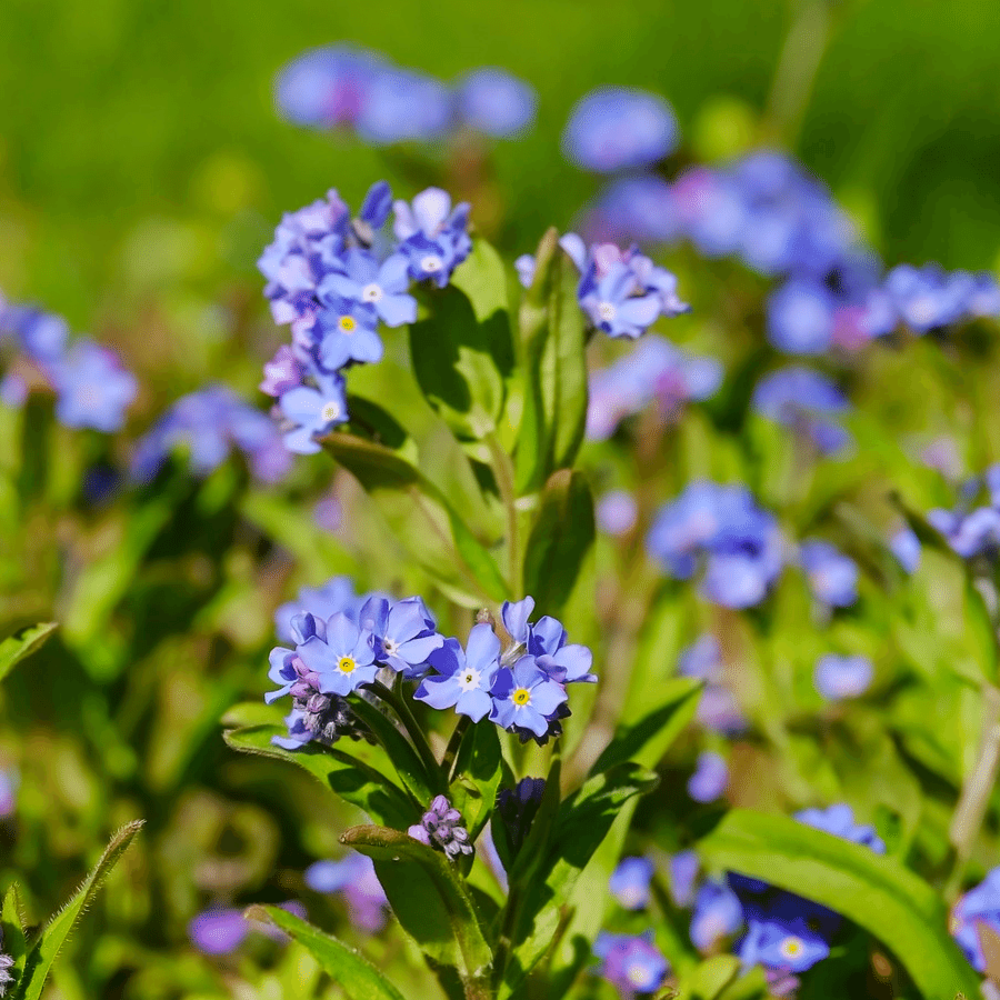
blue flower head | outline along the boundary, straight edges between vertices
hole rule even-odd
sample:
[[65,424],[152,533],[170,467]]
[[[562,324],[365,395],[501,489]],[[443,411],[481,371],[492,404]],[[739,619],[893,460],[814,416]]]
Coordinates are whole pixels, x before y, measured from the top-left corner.
[[973,967],[981,973],[985,971],[986,965],[978,930],[980,924],[1000,935],[1000,867],[991,870],[980,884],[971,889],[956,902],[951,912],[950,931]]
[[641,90],[622,87],[602,87],[589,92],[573,107],[562,137],[562,149],[565,156],[578,166],[591,171],[606,173],[648,166],[666,157],[675,147],[678,137],[676,117],[669,103],[660,96]]
[[445,641],[444,637],[434,631],[434,622],[421,598],[413,597],[395,602],[381,596],[373,596],[364,605],[358,614],[360,624],[372,632],[375,640],[376,661],[387,666],[408,679],[415,679],[430,670],[429,657],[442,647]]
[[511,138],[524,133],[535,120],[537,96],[534,90],[525,82],[498,68],[483,68],[466,74],[458,83],[456,101],[459,120],[468,127],[497,138]]
[[857,585],[859,574],[857,564],[828,542],[813,539],[803,542],[799,548],[799,560],[806,574],[812,593],[819,602],[830,607],[848,607],[857,600]]
[[449,638],[439,647],[429,652],[427,657],[436,674],[423,678],[413,696],[435,708],[442,709],[454,706],[457,713],[469,716],[473,722],[478,722],[492,711],[493,705],[489,691],[500,669],[500,642],[489,623],[479,623],[471,630],[465,652],[456,638]]
[[387,898],[376,874],[372,860],[365,855],[352,854],[339,861],[318,861],[304,871],[305,882],[314,892],[342,895],[347,903],[352,924],[369,933],[378,933],[386,923],[389,906]]
[[653,931],[640,936],[614,934],[602,931],[593,945],[594,954],[602,960],[595,972],[614,985],[624,1000],[631,1000],[638,994],[649,994],[659,989],[665,979],[670,968],[668,961],[653,943]]
[[755,411],[768,419],[797,431],[813,442],[821,453],[827,454],[841,450],[851,443],[851,435],[834,419],[849,409],[848,400],[831,381],[816,371],[800,366],[788,366],[763,377],[755,388],[751,405]]
[[[417,314],[417,302],[409,293],[408,259],[402,254],[394,253],[381,263],[368,251],[360,248],[350,248],[344,254],[344,273],[331,272],[324,280],[318,292],[322,302],[329,296],[332,309],[345,300],[365,304],[373,308],[378,319],[387,326],[394,327],[415,322]],[[320,354],[326,368],[337,368],[343,365],[328,363],[328,357],[324,355]],[[371,321],[371,314],[366,309],[361,315],[367,322]]]
[[384,350],[382,342],[376,331],[379,317],[373,302],[341,297],[336,292],[334,286],[338,279],[336,274],[326,276],[317,293],[323,307],[316,313],[311,332],[321,367],[328,372],[335,372],[350,363],[373,363],[381,360]]
[[768,338],[774,346],[785,353],[814,355],[824,353],[833,343],[836,302],[832,293],[820,283],[806,279],[793,279],[770,295],[768,302],[767,313]]
[[829,955],[830,950],[828,942],[803,919],[798,916],[784,919],[759,920],[751,918],[748,922],[749,931],[739,946],[737,954],[744,966],[762,965],[766,968],[800,972],[807,970]]
[[394,232],[400,243],[398,249],[407,258],[410,276],[417,280],[430,280],[439,287],[446,286],[455,267],[467,258],[471,250],[471,240],[467,233],[468,203],[460,203],[453,210],[450,195],[438,188],[428,188],[413,199],[412,205],[400,200],[393,205],[395,215]]
[[580,304],[594,327],[613,337],[627,337],[635,339],[645,332],[660,315],[660,303],[656,295],[644,289],[637,275],[626,263],[619,261],[613,263],[603,275],[599,275],[596,262],[591,263],[591,270],[585,274],[581,286]]
[[700,951],[710,951],[720,939],[736,933],[744,923],[743,909],[738,898],[731,888],[724,883],[707,879],[699,888],[695,897],[690,930],[691,941]]
[[369,82],[355,125],[359,137],[374,145],[389,145],[409,141],[430,142],[444,137],[452,129],[453,115],[452,95],[444,84],[430,76],[413,70],[385,65]]
[[308,669],[318,675],[318,686],[321,693],[344,696],[355,690],[362,684],[374,682],[377,673],[371,630],[361,628],[343,613],[334,613],[327,622],[325,640],[316,634],[295,648],[297,653]]
[[49,366],[50,376],[57,394],[56,417],[65,426],[77,428],[86,427],[109,433],[120,429],[125,419],[125,412],[138,393],[138,385],[134,376],[122,367],[120,360],[114,352],[91,341],[77,340],[63,357]]
[[301,454],[314,454],[322,449],[317,439],[330,432],[334,427],[347,421],[348,415],[344,378],[338,375],[317,376],[317,387],[300,386],[283,393],[279,399],[280,412],[288,425],[284,438],[285,445],[290,451]]
[[803,810],[795,814],[795,819],[807,825],[869,848],[876,854],[885,854],[886,846],[873,827],[855,824],[852,808],[848,805],[842,803],[833,805],[824,810],[814,808]]
[[277,635],[282,642],[288,643],[304,641],[304,637],[293,630],[293,619],[305,612],[320,620],[324,629],[326,620],[335,613],[343,612],[353,621],[358,622],[358,613],[366,598],[359,597],[355,592],[352,580],[346,576],[335,576],[318,588],[302,587],[295,600],[283,604],[275,611],[275,623]]
[[694,887],[700,867],[700,863],[697,853],[692,850],[683,850],[671,856],[668,869],[669,873],[669,884],[671,897],[677,907],[687,907],[693,902],[695,893]]
[[871,686],[874,670],[872,663],[867,657],[860,655],[844,656],[831,653],[820,657],[816,664],[814,678],[816,689],[828,701],[837,701],[862,695]]
[[699,802],[710,802],[720,797],[724,792],[729,780],[729,774],[728,767],[724,759],[717,753],[706,751],[699,755],[696,770],[687,783],[687,790],[691,798]]
[[567,701],[567,693],[562,685],[550,679],[533,656],[526,655],[519,658],[512,668],[502,667],[497,674],[490,691],[493,702],[490,719],[505,729],[515,727],[520,730],[528,730],[540,739],[548,733],[550,719],[554,717],[560,705]]
[[650,886],[655,870],[653,863],[648,857],[628,857],[621,860],[609,879],[609,888],[611,893],[623,908],[631,910],[645,909],[648,905],[650,897]]

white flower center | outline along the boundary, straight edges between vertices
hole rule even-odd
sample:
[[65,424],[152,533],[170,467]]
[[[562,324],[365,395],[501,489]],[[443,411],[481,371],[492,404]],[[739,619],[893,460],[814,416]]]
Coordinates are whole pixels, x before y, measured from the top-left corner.
[[376,303],[382,299],[384,294],[380,286],[375,283],[370,283],[362,288],[362,300],[369,303]]
[[421,266],[423,271],[427,273],[435,273],[441,271],[444,265],[443,261],[438,255],[427,255],[421,259]]
[[341,417],[341,406],[335,401],[330,401],[325,404],[322,409],[320,415],[324,423],[331,423],[337,420]]
[[390,638],[384,638],[382,643],[385,654],[390,656],[395,655],[400,645],[394,640]]
[[481,672],[472,668],[467,668],[459,675],[458,682],[463,692],[479,689],[481,678]]
[[599,318],[604,322],[613,322],[616,316],[616,309],[613,303],[605,301],[598,303],[597,310]]
[[783,958],[788,959],[794,959],[800,957],[804,949],[804,944],[800,938],[793,936],[789,936],[781,941],[779,947],[779,951]]
[[627,967],[626,976],[630,984],[638,988],[640,988],[648,984],[649,980],[648,970],[644,966],[633,963]]

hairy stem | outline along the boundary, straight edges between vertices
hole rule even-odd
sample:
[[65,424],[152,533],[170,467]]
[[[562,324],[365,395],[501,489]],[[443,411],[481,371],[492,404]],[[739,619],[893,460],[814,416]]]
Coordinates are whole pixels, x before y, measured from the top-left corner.
[[456,725],[447,745],[441,764],[441,770],[445,781],[448,785],[454,777],[451,773],[463,740],[471,725],[472,721],[470,717],[462,715]]
[[428,778],[432,783],[439,772],[439,765],[422,730],[405,700],[398,691],[387,687],[380,682],[376,681],[368,686],[379,697],[393,710],[413,744],[427,771]]
[[513,464],[510,456],[502,446],[495,432],[492,432],[485,437],[485,442],[490,452],[492,466],[507,514],[507,539],[509,582],[515,596],[520,596],[522,572],[515,489]]

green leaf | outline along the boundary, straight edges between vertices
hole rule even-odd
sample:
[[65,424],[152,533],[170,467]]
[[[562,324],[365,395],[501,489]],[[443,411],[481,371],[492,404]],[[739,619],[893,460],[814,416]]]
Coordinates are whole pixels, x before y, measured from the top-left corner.
[[0,642],[0,680],[6,677],[16,664],[40,648],[48,639],[58,626],[57,623],[40,623],[35,625],[21,628],[11,636]]
[[866,848],[784,817],[766,815],[747,810],[732,810],[699,844],[699,851],[710,864],[769,882],[783,889],[799,893],[846,916],[885,943],[901,961],[924,996],[934,1000],[963,991],[976,996],[980,980],[948,933],[948,910],[940,894],[895,859],[877,855]]
[[253,906],[245,913],[248,919],[266,920],[282,930],[308,950],[350,1000],[406,1000],[397,988],[359,952],[284,909],[274,906]]
[[577,300],[579,277],[574,264],[558,245],[558,232],[551,228],[542,239],[536,255],[536,269],[532,284],[525,294],[520,311],[520,358],[524,381],[524,408],[518,440],[516,485],[519,495],[539,489],[553,471],[571,466],[583,438],[587,406],[586,331],[584,318]]
[[378,707],[363,699],[352,700],[352,710],[371,730],[387,753],[406,789],[410,791],[417,802],[428,803],[437,794],[444,791],[439,772],[430,775],[413,746],[399,730],[391,719],[381,712]]
[[586,476],[579,472],[563,469],[552,474],[545,486],[526,547],[523,592],[534,596],[538,614],[558,615],[570,597],[585,560],[595,541],[594,503]]
[[741,966],[739,959],[732,955],[715,955],[697,966],[684,984],[682,996],[691,1000],[716,1000],[739,975]]
[[59,951],[77,922],[100,888],[103,882],[125,852],[144,821],[138,820],[130,823],[115,834],[98,863],[72,898],[48,924],[28,954],[18,992],[19,1000],[40,1000],[44,984]]
[[449,789],[448,794],[453,806],[460,811],[473,843],[491,816],[502,775],[502,755],[497,726],[485,721],[473,726],[465,735],[456,758],[455,771],[456,777]]
[[562,916],[562,910],[580,874],[604,839],[623,806],[633,797],[651,791],[660,780],[655,774],[635,764],[627,763],[615,767],[590,779],[561,805],[549,842],[548,850],[537,877],[525,880],[525,894],[515,926],[515,947],[505,970],[499,994],[500,1000],[522,996],[524,978],[549,948]]
[[482,929],[480,917],[472,896],[456,865],[448,860],[442,852],[436,851],[399,831],[376,826],[363,826],[350,829],[341,837],[341,842],[371,857],[394,914],[402,926],[414,939],[433,965],[454,968],[466,986],[469,996],[484,996],[493,956]]
[[414,374],[426,398],[460,441],[477,441],[494,431],[503,412],[506,396],[504,369],[509,372],[512,349],[506,290],[506,275],[501,260],[485,241],[477,239],[470,257],[458,268],[451,284],[443,290],[431,290],[427,297],[430,305],[430,315],[410,326],[410,345]]
[[696,678],[673,678],[663,685],[662,692],[648,713],[636,723],[619,725],[612,740],[600,755],[590,771],[592,775],[632,759],[648,767],[655,766],[694,716],[703,684]]
[[20,894],[17,884],[13,883],[8,889],[0,909],[0,926],[2,930],[3,950],[15,961],[9,970],[17,984],[13,989],[17,990],[22,980],[22,973],[27,955],[27,944],[24,932]]
[[406,458],[386,446],[343,433],[331,433],[322,442],[335,459],[355,476],[376,504],[400,542],[446,593],[460,603],[474,607],[486,602],[501,601],[507,598],[508,589],[492,555],[473,535],[463,520],[439,490]]
[[324,785],[349,802],[360,807],[381,823],[403,830],[419,819],[420,809],[388,775],[394,770],[382,748],[371,748],[373,760],[382,761],[382,766],[377,768],[336,747],[325,748],[313,743],[307,744],[300,750],[288,751],[271,743],[272,736],[287,734],[284,726],[258,725],[224,732],[224,740],[232,749],[293,762],[308,771]]

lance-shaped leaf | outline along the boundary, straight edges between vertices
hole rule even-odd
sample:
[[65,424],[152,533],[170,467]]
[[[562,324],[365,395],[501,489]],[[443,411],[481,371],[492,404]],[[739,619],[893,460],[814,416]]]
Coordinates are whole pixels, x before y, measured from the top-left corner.
[[550,228],[539,245],[533,282],[525,294],[520,311],[520,360],[524,381],[524,408],[518,440],[516,485],[520,494],[539,489],[554,469],[571,467],[583,438],[587,404],[586,333],[584,317],[577,301],[578,274],[574,264],[558,245],[558,233]]
[[622,807],[632,798],[652,790],[659,780],[655,774],[635,764],[627,763],[615,767],[590,779],[561,805],[549,842],[547,854],[535,877],[527,881],[515,928],[515,945],[503,973],[499,994],[500,1000],[522,996],[525,977],[551,946],[553,937],[563,918],[563,908],[580,874],[600,845]]
[[373,766],[334,746],[327,748],[311,743],[295,751],[286,750],[273,744],[272,737],[287,735],[284,727],[272,725],[259,725],[224,732],[224,739],[232,749],[293,762],[309,772],[325,786],[349,802],[360,807],[379,822],[402,829],[417,821],[420,815],[419,808],[389,776],[394,770],[385,753],[379,748],[370,748],[372,760],[382,761],[381,766]]
[[877,855],[866,848],[784,817],[766,815],[747,810],[732,810],[699,844],[699,851],[709,864],[766,881],[780,888],[803,895],[851,919],[886,944],[905,967],[925,998],[951,997],[960,990],[973,997],[978,993],[979,979],[948,932],[948,910],[939,893],[894,858]]
[[473,898],[456,865],[442,854],[399,831],[375,826],[350,828],[341,838],[341,842],[371,857],[394,914],[402,926],[414,939],[433,965],[456,970],[470,997],[485,997],[493,956],[482,929],[480,917]]
[[18,1000],[39,1000],[42,994],[44,983],[61,948],[75,925],[111,871],[125,852],[144,821],[138,820],[128,824],[115,834],[98,863],[72,898],[47,925],[27,955],[17,994]]
[[478,441],[496,429],[504,408],[506,393],[504,374],[510,369],[512,349],[506,294],[506,275],[500,258],[484,240],[477,239],[470,257],[459,267],[451,284],[443,290],[433,290],[426,296],[430,307],[429,316],[410,326],[410,347],[414,373],[424,395],[460,441]]
[[503,761],[497,727],[486,720],[473,726],[465,735],[456,758],[455,769],[456,776],[449,788],[448,795],[452,804],[461,814],[473,843],[491,816],[502,775]]
[[644,716],[635,723],[619,725],[612,740],[601,753],[591,770],[593,775],[615,765],[632,759],[648,767],[654,767],[681,732],[693,719],[703,685],[700,680],[693,678],[673,678],[664,684],[662,692]]
[[462,518],[442,494],[411,462],[389,447],[345,433],[332,433],[323,440],[324,446],[336,460],[354,475],[376,504],[399,541],[435,580],[442,589],[460,603],[473,607],[485,601],[500,601],[506,599],[508,589],[492,555],[474,536]]
[[0,914],[0,929],[2,929],[3,950],[14,960],[9,970],[15,982],[15,991],[23,980],[22,973],[27,955],[27,944],[24,930],[20,895],[18,886],[15,882],[9,888],[4,897]]
[[11,636],[0,642],[0,680],[7,676],[14,666],[27,656],[41,648],[58,626],[57,623],[42,623],[20,629]]
[[247,919],[266,920],[282,930],[308,950],[350,1000],[406,1000],[397,988],[359,952],[284,909],[274,906],[253,906],[246,913]]
[[546,483],[526,548],[523,592],[535,596],[537,614],[558,615],[570,597],[584,562],[593,545],[595,537],[594,504],[589,484],[582,473],[564,469],[554,472]]

